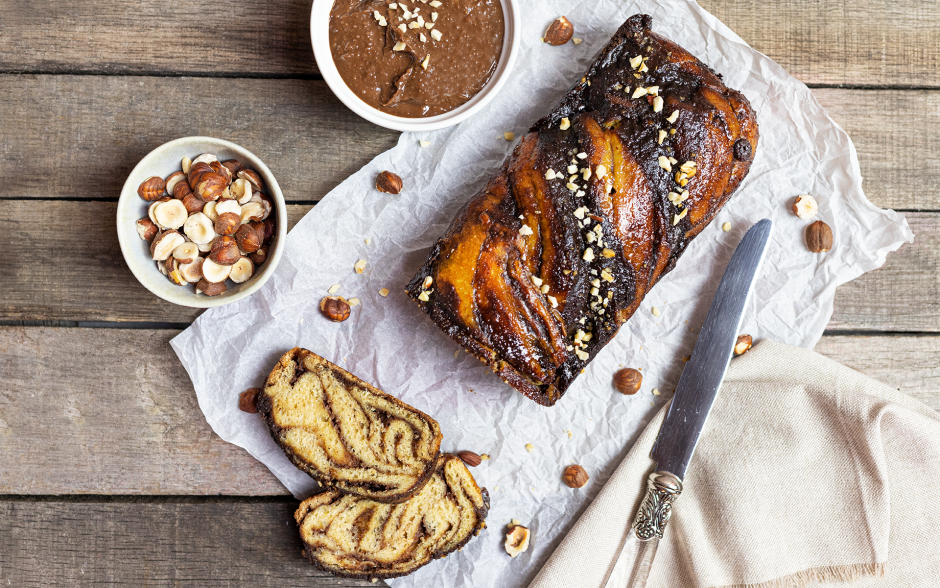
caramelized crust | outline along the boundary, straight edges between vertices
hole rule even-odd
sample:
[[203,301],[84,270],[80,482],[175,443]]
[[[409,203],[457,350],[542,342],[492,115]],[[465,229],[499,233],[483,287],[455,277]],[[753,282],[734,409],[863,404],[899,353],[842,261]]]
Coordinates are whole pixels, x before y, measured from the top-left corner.
[[[756,115],[743,95],[725,86],[719,76],[681,47],[650,30],[651,17],[637,14],[624,23],[582,79],[563,98],[552,113],[537,122],[519,144],[498,175],[460,211],[407,290],[438,326],[522,393],[542,405],[554,405],[585,366],[632,315],[652,286],[672,268],[690,241],[710,223],[747,174],[759,140]],[[641,86],[648,94],[634,97]]]
[[427,415],[366,383],[348,372],[307,350],[294,348],[282,357],[270,374],[256,404],[274,439],[296,466],[324,485],[355,495],[387,503],[398,503],[406,500],[422,488],[437,467],[442,436],[438,423]]
[[463,546],[484,528],[489,502],[487,491],[479,488],[466,466],[457,456],[444,454],[427,484],[412,499],[399,504],[391,505],[333,491],[324,492],[302,502],[295,514],[307,558],[317,567],[338,576],[377,579],[406,575],[436,558],[441,558]]

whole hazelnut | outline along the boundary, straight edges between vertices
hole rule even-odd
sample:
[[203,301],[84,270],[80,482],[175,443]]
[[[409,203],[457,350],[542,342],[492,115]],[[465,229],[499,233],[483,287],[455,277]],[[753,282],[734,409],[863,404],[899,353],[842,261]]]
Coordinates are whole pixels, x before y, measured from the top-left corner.
[[342,322],[349,318],[351,308],[347,301],[342,296],[327,296],[322,299],[319,306],[321,313],[327,318],[335,322]]
[[751,336],[747,334],[743,334],[738,337],[735,344],[734,349],[735,355],[741,355],[747,352],[752,346],[753,340]]
[[240,225],[235,234],[235,239],[240,250],[246,253],[252,253],[258,250],[262,244],[262,240],[257,230],[251,224]]
[[816,221],[807,227],[805,234],[806,244],[809,250],[815,253],[826,252],[830,251],[833,245],[833,235],[830,227],[822,221]]
[[461,451],[456,454],[465,464],[471,467],[475,467],[479,465],[482,461],[481,457],[477,454],[473,452],[469,451]]
[[236,263],[241,257],[236,241],[230,236],[219,236],[214,240],[208,257],[212,261],[219,265],[230,266]]
[[571,39],[573,34],[573,24],[565,17],[560,15],[549,27],[544,36],[544,42],[554,46],[558,46],[563,45]]
[[259,412],[256,406],[256,400],[261,391],[261,388],[251,388],[241,393],[239,397],[239,409],[248,413],[255,413]]
[[214,230],[219,235],[233,235],[240,227],[241,220],[240,215],[232,212],[227,212],[225,213],[219,214],[214,223]]
[[613,379],[615,388],[621,393],[625,395],[632,395],[638,392],[642,383],[642,373],[635,369],[631,368],[624,368],[616,372]]
[[566,485],[572,488],[581,488],[588,482],[589,476],[582,466],[578,465],[569,465],[564,470],[562,478]]
[[143,181],[138,188],[138,195],[144,200],[150,202],[158,200],[163,197],[166,185],[164,179],[157,176],[153,176]]
[[383,171],[376,177],[376,189],[383,193],[398,194],[400,193],[403,186],[401,177],[389,171]]

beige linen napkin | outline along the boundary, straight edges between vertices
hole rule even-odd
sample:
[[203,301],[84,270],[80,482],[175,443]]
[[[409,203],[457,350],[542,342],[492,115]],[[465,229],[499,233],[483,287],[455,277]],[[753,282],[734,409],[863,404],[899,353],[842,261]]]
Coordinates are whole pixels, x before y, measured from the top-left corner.
[[[940,587],[940,414],[881,383],[810,351],[765,340],[743,356],[734,359],[705,428],[650,573],[649,588],[837,586],[854,579],[853,587]],[[665,414],[665,407],[653,420],[599,494],[557,548],[529,588],[600,588],[631,522],[654,464],[648,456]]]

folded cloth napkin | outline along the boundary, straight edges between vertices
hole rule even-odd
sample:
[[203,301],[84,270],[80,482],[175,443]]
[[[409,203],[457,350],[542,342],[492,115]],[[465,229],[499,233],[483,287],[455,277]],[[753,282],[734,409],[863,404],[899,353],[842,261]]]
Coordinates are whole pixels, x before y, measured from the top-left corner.
[[[766,341],[733,360],[702,435],[651,570],[648,588],[843,586],[847,580],[864,587],[940,587],[940,415],[912,398],[809,350]],[[529,588],[601,587],[641,500],[647,478],[655,463],[648,457],[665,415],[665,407],[650,423],[612,477],[562,541]]]

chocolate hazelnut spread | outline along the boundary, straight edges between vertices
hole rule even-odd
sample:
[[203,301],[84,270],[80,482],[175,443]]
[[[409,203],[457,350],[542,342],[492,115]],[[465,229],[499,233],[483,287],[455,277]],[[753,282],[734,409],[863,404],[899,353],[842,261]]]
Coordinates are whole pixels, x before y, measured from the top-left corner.
[[346,85],[361,99],[374,108],[393,115],[411,118],[435,116],[450,111],[467,102],[485,86],[494,72],[501,54],[504,32],[504,17],[499,0],[407,0],[403,3],[386,0],[336,0],[331,11],[329,30],[333,60]]

